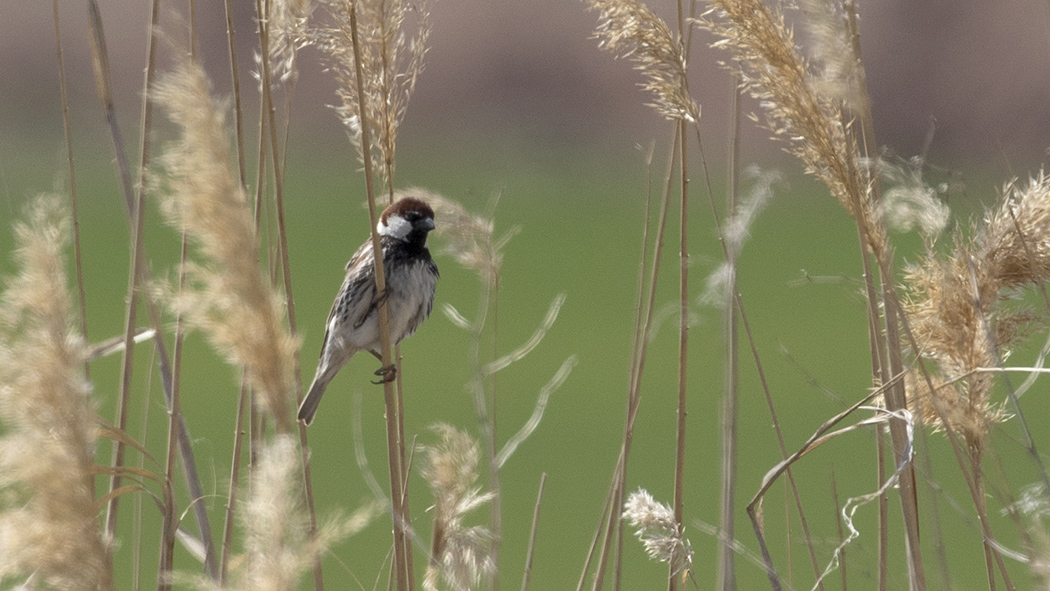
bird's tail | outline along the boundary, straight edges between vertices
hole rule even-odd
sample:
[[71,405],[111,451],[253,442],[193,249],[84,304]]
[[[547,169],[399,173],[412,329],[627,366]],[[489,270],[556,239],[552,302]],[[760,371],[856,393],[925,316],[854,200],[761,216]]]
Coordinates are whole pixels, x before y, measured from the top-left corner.
[[319,372],[313,381],[308,392],[300,405],[298,412],[297,419],[308,426],[312,423],[324,392],[331,379],[331,377]]

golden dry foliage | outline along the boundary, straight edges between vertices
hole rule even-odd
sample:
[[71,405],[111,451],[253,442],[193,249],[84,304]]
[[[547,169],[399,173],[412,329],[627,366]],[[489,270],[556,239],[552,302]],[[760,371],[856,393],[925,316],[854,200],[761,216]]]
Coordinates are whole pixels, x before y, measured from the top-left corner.
[[169,146],[164,160],[169,176],[169,187],[162,197],[163,210],[169,223],[193,237],[204,261],[188,266],[188,286],[174,297],[174,307],[191,325],[205,333],[214,345],[232,363],[244,368],[249,383],[275,418],[280,429],[291,430],[290,406],[295,397],[293,375],[294,357],[298,344],[283,324],[283,299],[258,268],[259,245],[248,200],[230,165],[224,116],[211,99],[208,80],[200,66],[184,60],[157,87],[155,98],[181,130],[181,139]]
[[991,401],[992,375],[978,368],[994,368],[1023,334],[1025,325],[1034,318],[1034,312],[1008,303],[1016,289],[1050,281],[1050,180],[1042,172],[1023,186],[1011,181],[1004,188],[1004,196],[999,207],[988,213],[982,226],[969,241],[957,235],[950,255],[946,257],[928,256],[920,263],[909,268],[905,276],[906,311],[922,357],[936,362],[939,372],[932,397],[921,376],[914,376],[919,415],[935,426],[947,427],[962,433],[970,444],[979,446],[991,425],[1005,418],[1002,406]]
[[482,526],[466,527],[463,522],[464,517],[471,511],[492,499],[492,493],[482,493],[476,484],[480,453],[477,442],[469,435],[449,425],[440,424],[434,428],[441,438],[439,445],[425,448],[425,462],[421,469],[421,474],[431,487],[435,497],[434,514],[434,535],[430,560],[424,582],[424,589],[430,591],[442,588],[441,581],[445,582],[448,588],[457,591],[475,589],[482,577],[492,573],[495,567],[490,558],[491,533]]
[[369,126],[373,170],[383,182],[377,182],[377,187],[393,179],[397,130],[404,116],[418,77],[422,73],[430,29],[428,4],[426,0],[410,3],[403,0],[317,0],[328,20],[325,24],[315,24],[309,29],[310,42],[321,50],[328,66],[335,76],[340,104],[335,107],[363,163],[360,107],[350,13],[356,5],[357,30],[361,62],[363,92],[368,111],[363,118]]
[[69,245],[70,220],[57,198],[43,197],[33,203],[26,222],[15,225],[19,274],[8,280],[0,305],[0,416],[4,434],[0,442],[0,580],[11,582],[13,577],[34,578],[31,587],[90,591],[113,588],[109,566],[109,548],[98,525],[93,485],[97,417],[83,369],[87,349],[77,330],[65,277],[63,250]]
[[645,79],[640,85],[655,97],[655,102],[648,104],[662,116],[671,120],[697,121],[700,116],[700,107],[690,96],[687,81],[687,61],[683,44],[676,38],[668,24],[640,0],[587,0],[588,7],[599,12],[599,22],[595,34],[601,48],[632,60]]

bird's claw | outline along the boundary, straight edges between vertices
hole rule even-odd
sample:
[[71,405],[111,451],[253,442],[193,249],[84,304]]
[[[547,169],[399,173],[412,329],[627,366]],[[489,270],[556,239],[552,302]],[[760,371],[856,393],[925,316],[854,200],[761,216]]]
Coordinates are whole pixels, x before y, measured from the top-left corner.
[[397,373],[397,366],[392,364],[387,366],[382,367],[374,372],[374,375],[382,377],[377,381],[371,382],[376,385],[386,384],[395,380]]

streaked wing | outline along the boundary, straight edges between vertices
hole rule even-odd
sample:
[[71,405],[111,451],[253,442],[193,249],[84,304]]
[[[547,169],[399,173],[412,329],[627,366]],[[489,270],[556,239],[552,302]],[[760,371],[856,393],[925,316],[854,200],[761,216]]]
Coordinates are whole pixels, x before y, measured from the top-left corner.
[[[348,305],[346,299],[353,290],[350,284],[352,280],[351,276],[359,274],[359,266],[370,266],[373,260],[371,240],[366,240],[353,254],[345,267],[346,275],[338,293],[334,300],[325,324],[325,332],[320,353],[321,360],[323,359],[332,337],[332,331],[335,324],[333,321],[340,315],[344,307]],[[367,274],[370,278],[372,273]]]
[[372,257],[365,255],[370,255],[372,250],[372,241],[370,239],[363,242],[350,258],[345,268],[348,273],[363,259]]

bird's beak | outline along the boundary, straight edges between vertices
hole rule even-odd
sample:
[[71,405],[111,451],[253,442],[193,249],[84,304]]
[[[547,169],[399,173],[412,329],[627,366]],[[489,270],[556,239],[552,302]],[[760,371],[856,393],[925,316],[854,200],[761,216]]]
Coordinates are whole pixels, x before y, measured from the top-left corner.
[[435,229],[434,219],[428,217],[424,217],[416,221],[413,225],[414,229],[419,230],[423,230],[428,232]]

